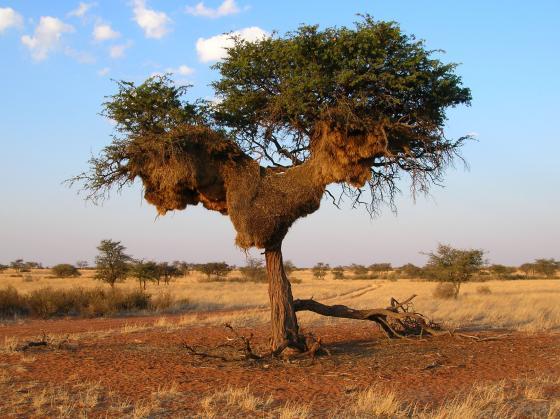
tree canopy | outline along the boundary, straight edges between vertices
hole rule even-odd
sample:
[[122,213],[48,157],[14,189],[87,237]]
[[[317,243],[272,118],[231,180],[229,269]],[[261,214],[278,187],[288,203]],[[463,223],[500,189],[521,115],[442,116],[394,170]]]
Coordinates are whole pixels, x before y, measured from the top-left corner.
[[[208,137],[215,139],[213,149],[229,156],[236,153],[230,143],[236,144],[243,152],[263,165],[281,170],[300,165],[325,148],[320,139],[324,136],[339,136],[341,144],[331,144],[326,151],[332,154],[356,155],[357,160],[349,163],[362,169],[358,172],[341,167],[338,175],[328,179],[329,183],[341,183],[345,191],[355,198],[355,203],[366,203],[369,211],[375,211],[381,202],[391,202],[397,189],[396,182],[403,172],[411,175],[413,190],[426,191],[431,183],[440,181],[445,168],[456,154],[466,136],[455,140],[447,139],[443,131],[447,108],[471,102],[470,90],[462,86],[461,78],[455,72],[457,64],[441,62],[436,56],[439,51],[426,49],[424,42],[404,33],[396,22],[377,21],[367,14],[352,27],[334,27],[321,29],[317,26],[304,25],[295,31],[252,42],[236,38],[226,57],[213,67],[219,71],[220,78],[212,84],[219,100],[217,105],[200,99],[192,103],[184,99],[188,86],[176,86],[167,75],[151,77],[140,85],[124,81],[118,82],[118,93],[108,97],[102,114],[115,121],[117,134],[100,156],[90,159],[92,171],[74,179],[84,181],[93,198],[103,197],[111,186],[121,187],[144,175],[142,155],[153,152],[154,147],[165,147],[165,153],[185,151],[185,142],[198,140],[208,146]],[[359,200],[365,184],[372,196],[369,203]],[[186,199],[174,205],[180,208],[196,202]],[[353,137],[361,149],[361,153],[352,148]]]
[[418,152],[430,143],[444,141],[441,130],[446,119],[445,111],[448,107],[470,103],[470,90],[461,86],[461,78],[454,73],[457,64],[445,64],[433,56],[436,51],[427,50],[423,42],[403,33],[397,23],[378,21],[366,15],[354,28],[334,27],[320,30],[318,25],[306,25],[281,37],[276,35],[258,42],[248,42],[238,38],[225,59],[214,66],[220,72],[221,78],[213,84],[220,100],[216,116],[219,122],[233,129],[235,136],[247,152],[261,156],[276,165],[287,159],[292,164],[302,163],[309,155],[310,143],[319,121],[327,121],[342,131],[372,131],[382,123],[386,128],[391,153],[406,155],[405,146]]

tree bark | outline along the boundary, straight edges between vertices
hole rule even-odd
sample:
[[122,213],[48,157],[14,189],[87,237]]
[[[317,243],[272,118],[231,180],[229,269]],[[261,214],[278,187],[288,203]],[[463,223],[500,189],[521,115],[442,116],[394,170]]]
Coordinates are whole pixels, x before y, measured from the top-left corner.
[[281,244],[276,247],[265,250],[265,256],[269,288],[268,287],[271,309],[271,341],[272,351],[280,353],[287,347],[302,349],[298,332],[299,330],[293,303],[293,299],[290,283],[284,271]]

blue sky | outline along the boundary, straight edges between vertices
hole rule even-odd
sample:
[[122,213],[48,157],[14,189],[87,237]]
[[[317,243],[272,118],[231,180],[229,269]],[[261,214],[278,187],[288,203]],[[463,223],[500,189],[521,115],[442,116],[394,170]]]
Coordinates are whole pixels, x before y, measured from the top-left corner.
[[105,237],[121,241],[135,257],[192,261],[223,260],[240,265],[246,256],[233,245],[234,231],[226,217],[196,207],[157,218],[154,208],[143,202],[139,185],[97,207],[85,202],[60,182],[86,169],[86,160],[110,141],[111,124],[98,115],[104,97],[116,91],[111,78],[141,81],[155,72],[175,71],[177,80],[194,84],[190,96],[210,98],[214,95],[208,84],[218,76],[209,66],[222,54],[223,32],[237,31],[250,38],[276,30],[281,33],[294,29],[301,23],[350,26],[358,13],[368,13],[379,19],[398,21],[404,30],[426,40],[428,47],[446,50],[442,59],[461,63],[458,72],[473,94],[472,106],[450,110],[447,131],[451,137],[475,132],[479,141],[468,144],[464,151],[471,170],[449,170],[444,188],[434,188],[431,196],[413,202],[405,187],[397,202],[399,210],[397,216],[386,210],[372,221],[364,210],[336,209],[324,201],[320,211],[296,223],[285,240],[284,255],[301,266],[323,261],[332,264],[391,262],[396,265],[408,262],[423,263],[425,258],[418,252],[431,250],[440,242],[488,250],[487,257],[495,263],[518,264],[539,257],[560,257],[560,181],[558,112],[560,57],[558,53],[560,6],[558,1],[472,1],[466,2],[395,0],[377,1],[304,1],[208,0],[203,3],[185,0],[102,0],[80,3],[76,1],[0,1],[0,197],[0,264],[20,257],[49,264],[94,258],[96,245]]

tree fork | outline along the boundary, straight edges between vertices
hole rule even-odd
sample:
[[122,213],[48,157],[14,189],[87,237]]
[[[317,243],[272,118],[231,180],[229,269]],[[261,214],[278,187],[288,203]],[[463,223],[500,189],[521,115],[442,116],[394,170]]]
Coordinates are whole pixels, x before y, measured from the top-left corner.
[[299,335],[299,330],[290,283],[285,273],[283,263],[281,244],[275,247],[266,249],[265,254],[266,265],[269,287],[268,287],[271,309],[271,348],[273,352],[278,354],[288,347],[300,350],[306,350],[305,345]]

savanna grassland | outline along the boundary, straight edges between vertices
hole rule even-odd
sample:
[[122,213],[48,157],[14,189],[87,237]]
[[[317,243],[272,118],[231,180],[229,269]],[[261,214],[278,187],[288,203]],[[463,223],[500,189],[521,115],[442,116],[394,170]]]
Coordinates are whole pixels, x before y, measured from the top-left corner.
[[[343,304],[355,308],[387,307],[391,296],[401,301],[415,293],[414,309],[447,328],[478,339],[456,335],[417,339],[388,340],[373,323],[323,317],[303,311],[298,316],[302,329],[317,336],[331,355],[275,360],[242,360],[220,359],[238,354],[238,335],[249,337],[254,353],[265,353],[268,348],[268,296],[266,283],[236,281],[240,272],[233,271],[225,281],[210,281],[197,271],[174,280],[168,285],[149,283],[145,292],[152,302],[144,310],[95,316],[91,313],[46,319],[21,317],[4,320],[0,329],[0,415],[11,417],[43,416],[174,417],[426,417],[453,418],[488,417],[560,417],[560,281],[555,279],[471,282],[463,285],[458,300],[433,298],[435,283],[410,279],[333,279],[330,272],[323,281],[314,278],[310,270],[296,270],[291,275],[294,298],[312,298],[327,304]],[[47,269],[17,275],[9,270],[0,273],[0,288],[12,287],[25,296],[41,290],[110,289],[93,278],[94,270],[83,270],[78,278],[53,278]],[[115,286],[122,292],[138,292],[139,284],[131,279]],[[215,356],[195,356],[187,347]],[[233,332],[223,327],[224,322],[233,326]]]

